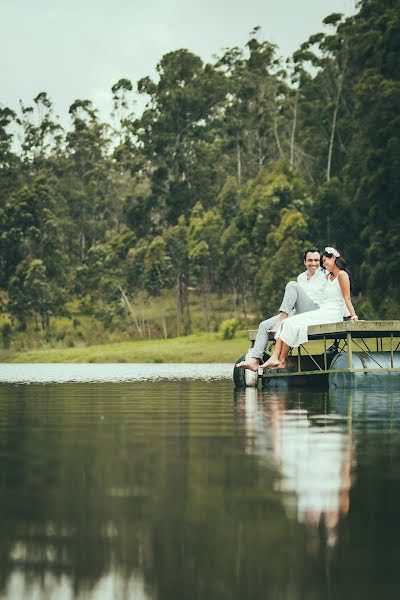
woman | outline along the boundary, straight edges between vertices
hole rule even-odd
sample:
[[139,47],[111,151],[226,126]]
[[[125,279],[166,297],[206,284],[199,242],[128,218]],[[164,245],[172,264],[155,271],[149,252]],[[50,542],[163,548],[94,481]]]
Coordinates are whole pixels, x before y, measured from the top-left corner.
[[259,368],[270,369],[285,368],[286,357],[291,347],[296,347],[304,343],[308,340],[307,330],[309,325],[313,325],[340,322],[343,318],[344,304],[350,313],[350,321],[358,319],[351,301],[349,276],[346,270],[346,263],[335,248],[326,247],[322,257],[323,265],[328,272],[324,298],[319,309],[290,317],[283,321],[275,336],[276,342],[272,356]]

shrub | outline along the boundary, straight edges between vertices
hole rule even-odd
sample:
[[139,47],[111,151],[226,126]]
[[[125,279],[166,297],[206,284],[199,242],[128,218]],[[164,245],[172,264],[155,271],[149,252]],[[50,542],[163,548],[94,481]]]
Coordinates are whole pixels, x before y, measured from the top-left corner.
[[230,319],[224,320],[220,325],[219,329],[222,339],[228,340],[229,339],[233,339],[239,326],[239,322],[236,318],[232,318]]

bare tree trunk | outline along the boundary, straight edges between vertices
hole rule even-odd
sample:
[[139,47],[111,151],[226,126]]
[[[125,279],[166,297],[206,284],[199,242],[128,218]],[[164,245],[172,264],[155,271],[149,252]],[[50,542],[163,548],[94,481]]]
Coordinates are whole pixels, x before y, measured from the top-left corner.
[[340,100],[343,88],[344,77],[346,68],[347,60],[347,55],[343,67],[342,71],[339,75],[338,86],[335,102],[334,112],[333,112],[331,132],[330,141],[328,151],[328,155],[326,175],[326,181],[329,182],[331,177],[331,168],[335,135],[336,131],[337,117],[338,113]]
[[247,293],[247,288],[246,281],[244,278],[243,283],[243,306],[244,310],[245,326],[246,330],[248,327],[248,312]]
[[332,121],[331,133],[328,151],[328,155],[326,175],[326,181],[329,182],[331,177],[331,168],[333,149],[334,145],[334,141],[336,126],[338,110],[338,105],[340,96],[341,86],[339,85]]
[[239,295],[238,291],[238,287],[236,283],[235,282],[233,289],[234,308],[234,314],[236,319],[238,316],[238,297]]
[[210,330],[210,320],[209,289],[210,289],[208,276],[206,274],[202,282],[200,294],[201,294],[203,311],[205,327],[205,329],[208,333]]
[[274,135],[279,154],[279,155],[281,159],[284,155],[280,141],[278,129],[277,109],[276,102],[276,92],[274,92],[274,95],[272,103],[272,109],[273,127]]
[[208,327],[208,331],[211,331],[212,320],[213,321],[215,322],[215,318],[212,299],[211,294],[211,283],[210,274],[208,273],[206,284],[206,300],[207,304],[208,320],[209,322]]
[[292,128],[291,134],[290,149],[290,166],[291,170],[293,170],[294,164],[294,154],[295,134],[297,125],[298,105],[299,87],[296,91],[295,101],[294,108],[294,112]]
[[160,316],[161,324],[165,340],[166,339],[168,338],[168,336],[166,321],[164,307],[162,307],[160,311]]
[[209,332],[209,318],[208,307],[207,296],[207,292],[203,292],[202,296],[203,302],[203,313],[204,317],[205,331]]
[[241,149],[239,140],[238,139],[236,144],[237,158],[237,180],[239,186],[241,183],[242,172],[241,153]]
[[258,165],[260,171],[265,161],[265,154],[263,150],[262,138],[259,133],[257,136],[258,156]]
[[136,327],[141,338],[142,336],[143,338],[143,333],[142,328],[141,328],[134,312],[131,304],[126,294],[121,287],[122,286],[118,286],[122,297],[125,304],[128,310],[128,312]]
[[180,273],[176,282],[176,293],[177,315],[177,335],[187,335],[191,334],[191,320],[188,289],[185,273]]
[[181,274],[179,272],[176,279],[176,307],[177,329],[177,336],[179,337],[181,334],[181,323],[183,311],[182,300]]
[[85,261],[84,260],[85,252],[85,237],[83,229],[83,227],[80,232],[80,246],[81,262]]
[[40,224],[40,259],[43,260],[44,252],[44,228],[43,219],[41,219]]
[[283,151],[280,142],[278,130],[277,120],[275,112],[274,111],[273,121],[274,131],[274,135],[280,157],[283,157]]
[[189,292],[186,277],[187,276],[183,275],[182,286],[182,290],[183,304],[184,312],[186,309],[185,326],[185,334],[189,335],[192,333],[191,324],[190,301],[189,298]]
[[83,200],[85,191],[83,183],[82,181],[81,188],[82,196],[80,200],[79,215],[79,224],[80,228],[79,235],[80,253],[81,257],[81,261],[83,264],[85,253],[85,247],[86,243],[84,231],[84,213]]

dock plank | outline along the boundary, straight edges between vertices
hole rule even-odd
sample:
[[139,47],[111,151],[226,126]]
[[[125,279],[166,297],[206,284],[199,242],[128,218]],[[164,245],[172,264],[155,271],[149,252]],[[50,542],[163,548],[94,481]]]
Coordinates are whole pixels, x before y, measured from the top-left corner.
[[[400,337],[400,320],[360,320],[356,321],[342,321],[334,323],[319,325],[313,325],[308,328],[308,335],[310,340],[323,338],[324,336],[328,339],[340,339],[346,337],[347,333],[351,332],[353,338],[384,337],[389,337],[393,334],[396,337]],[[248,330],[248,339],[254,341],[258,330]]]

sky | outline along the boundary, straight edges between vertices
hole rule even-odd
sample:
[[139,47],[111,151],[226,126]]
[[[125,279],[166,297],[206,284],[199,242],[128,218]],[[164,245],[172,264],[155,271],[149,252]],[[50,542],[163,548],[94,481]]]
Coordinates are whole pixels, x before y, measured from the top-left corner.
[[42,91],[47,92],[63,124],[68,124],[68,107],[77,99],[89,99],[100,112],[101,117],[107,119],[112,107],[111,86],[124,76],[135,84],[141,78],[148,75],[154,78],[156,66],[164,54],[184,47],[198,55],[206,62],[221,54],[224,48],[245,45],[254,26],[261,26],[262,38],[276,44],[280,55],[287,58],[312,34],[322,30],[322,19],[333,12],[340,12],[348,15],[355,12],[356,0],[0,0],[0,21],[2,25],[0,40],[0,104],[16,110],[21,99],[25,105],[32,104],[33,98]]

